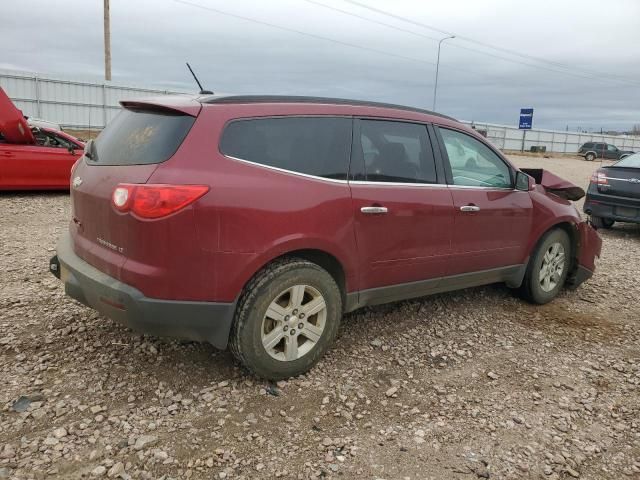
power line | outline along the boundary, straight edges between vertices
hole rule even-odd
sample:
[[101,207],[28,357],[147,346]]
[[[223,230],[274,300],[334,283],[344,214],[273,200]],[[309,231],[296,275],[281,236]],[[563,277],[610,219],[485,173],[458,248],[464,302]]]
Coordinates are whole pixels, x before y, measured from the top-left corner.
[[[579,75],[578,73],[552,69],[544,66],[527,63],[488,52],[459,45],[453,44],[449,44],[450,47],[461,49],[481,54],[509,62],[518,64],[532,68],[542,69],[552,72],[590,80],[596,80],[602,83],[607,83],[604,79],[592,76]],[[402,32],[433,41],[438,42],[440,38],[431,37],[414,31],[399,27],[388,23],[375,20],[344,10],[313,0],[303,0],[303,1],[350,16],[358,18],[365,21],[390,28]],[[444,63],[448,68],[457,68]]]
[[222,15],[235,18],[254,23],[278,29],[284,31],[301,35],[353,48],[367,51],[379,54],[428,65],[435,65],[435,63],[423,60],[373,48],[359,45],[299,30],[275,24],[249,17],[232,13],[196,3],[186,0],[173,0],[174,2],[185,5],[213,12]]
[[426,35],[407,29],[403,28],[387,23],[375,20],[335,7],[313,0],[302,0],[309,3],[350,16],[361,19],[368,22],[384,26],[402,32],[407,33],[423,38],[431,40],[436,42],[440,40],[439,38],[433,37]]
[[[501,47],[477,40],[429,25],[368,5],[356,0],[342,0],[345,2],[372,11],[381,15],[396,19],[410,24],[438,32],[444,35],[454,35],[458,39],[479,45],[488,48],[506,53],[511,55],[529,59],[537,62],[549,64],[576,72],[581,72],[588,75],[592,75],[592,77],[582,77],[587,78],[601,79],[604,78],[636,86],[640,86],[640,84],[624,77],[592,71],[578,69],[569,65]],[[486,52],[467,48],[469,50],[494,56]],[[466,48],[458,45],[457,45],[458,48]]]
[[[250,17],[229,12],[205,5],[200,4],[187,0],[172,0],[173,2],[200,9],[249,22],[317,39],[348,47],[418,63],[435,66],[435,63],[420,59],[377,49],[356,44],[283,26]],[[596,80],[602,82],[603,79],[582,76],[569,72],[559,71],[550,69],[540,66],[528,64],[514,60],[506,59],[507,60],[529,66],[535,68],[545,69],[557,73],[561,73],[580,78]],[[452,66],[449,64],[443,63],[447,68],[477,75],[487,76],[485,72],[481,73],[467,69]],[[477,50],[477,52],[498,58],[502,57]],[[424,38],[432,39],[434,38],[414,32],[412,33]],[[354,14],[353,15],[368,21],[369,19]],[[466,47],[457,46],[457,47],[475,51]],[[410,30],[400,29],[400,31],[411,32]],[[373,22],[389,26],[383,22]],[[316,5],[322,5],[321,3],[313,1]],[[395,25],[390,27],[396,29]]]

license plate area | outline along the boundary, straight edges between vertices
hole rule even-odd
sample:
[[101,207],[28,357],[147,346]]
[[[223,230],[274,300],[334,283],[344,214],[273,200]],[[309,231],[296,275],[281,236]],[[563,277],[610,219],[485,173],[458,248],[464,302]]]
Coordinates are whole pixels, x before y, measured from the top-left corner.
[[622,207],[616,207],[615,214],[618,216],[634,218],[638,215],[638,211],[636,208]]

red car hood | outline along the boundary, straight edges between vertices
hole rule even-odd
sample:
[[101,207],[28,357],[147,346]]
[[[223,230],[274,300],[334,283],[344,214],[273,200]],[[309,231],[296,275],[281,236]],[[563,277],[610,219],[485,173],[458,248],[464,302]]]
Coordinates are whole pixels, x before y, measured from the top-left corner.
[[544,187],[547,192],[552,193],[567,200],[577,201],[578,200],[585,196],[585,191],[581,188],[566,180],[544,169],[531,169],[523,168],[522,171],[535,179],[536,183]]
[[35,139],[28,124],[21,111],[17,109],[10,99],[0,86],[0,131],[6,142],[20,144],[31,144],[35,143]]

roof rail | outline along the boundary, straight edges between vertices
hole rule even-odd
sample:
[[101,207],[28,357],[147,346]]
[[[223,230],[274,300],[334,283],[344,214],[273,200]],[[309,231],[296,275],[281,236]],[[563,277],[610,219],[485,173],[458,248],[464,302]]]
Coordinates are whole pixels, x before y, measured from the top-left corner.
[[420,108],[401,105],[361,100],[338,98],[307,96],[271,95],[215,95],[211,96],[204,96],[197,98],[201,103],[210,104],[256,103],[304,103],[323,104],[346,105],[374,107],[387,108],[414,112],[432,115],[456,121],[454,118],[435,112]]

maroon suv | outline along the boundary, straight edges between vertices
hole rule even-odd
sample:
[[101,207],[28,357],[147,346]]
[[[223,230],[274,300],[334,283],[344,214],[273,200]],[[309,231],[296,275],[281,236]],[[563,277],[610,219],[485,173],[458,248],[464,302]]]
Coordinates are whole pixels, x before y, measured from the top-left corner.
[[221,349],[229,346],[237,359],[259,376],[276,379],[305,373],[334,341],[342,315],[361,307],[502,281],[533,302],[542,304],[554,298],[566,283],[576,286],[593,274],[595,257],[600,255],[601,240],[569,201],[584,194],[581,189],[543,170],[520,171],[479,134],[448,117],[413,108],[368,102],[302,97],[244,96],[169,97],[122,102],[123,110],[87,148],[71,173],[72,217],[68,232],[61,238],[50,268],[64,283],[67,294],[105,315],[143,332],[206,341]]

